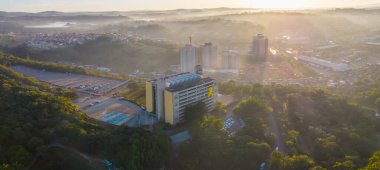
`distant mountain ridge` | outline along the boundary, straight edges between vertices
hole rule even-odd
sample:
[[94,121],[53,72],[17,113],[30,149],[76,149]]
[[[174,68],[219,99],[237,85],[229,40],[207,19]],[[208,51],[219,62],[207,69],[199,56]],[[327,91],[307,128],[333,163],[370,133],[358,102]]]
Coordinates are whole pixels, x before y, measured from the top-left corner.
[[[220,7],[218,8],[213,8],[191,9],[184,9],[162,10],[146,10],[124,11],[110,11],[88,12],[71,12],[49,11],[45,11],[33,13],[34,12],[12,12],[0,11],[0,16],[7,17],[33,16],[74,16],[78,15],[99,16],[126,16],[127,14],[150,13],[160,13],[164,12],[171,13],[192,13],[212,11],[223,11],[246,10],[256,10],[259,8],[236,8]],[[339,9],[356,9],[365,10],[363,9],[371,10],[375,10],[380,9],[380,3],[377,3],[373,4],[364,5],[360,6],[350,7],[337,8],[339,7],[333,8],[329,8],[301,9],[298,10],[315,10],[322,9],[320,10],[326,9],[330,10]]]

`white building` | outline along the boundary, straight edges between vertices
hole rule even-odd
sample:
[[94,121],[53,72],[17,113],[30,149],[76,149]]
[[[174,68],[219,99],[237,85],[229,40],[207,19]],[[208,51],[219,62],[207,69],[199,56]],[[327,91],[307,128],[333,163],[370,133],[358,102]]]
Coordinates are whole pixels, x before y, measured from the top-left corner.
[[350,70],[349,66],[347,64],[343,63],[334,63],[330,61],[321,59],[319,58],[303,56],[301,55],[302,56],[298,56],[297,58],[303,61],[304,61],[319,65],[326,67],[338,72]]
[[230,69],[237,70],[238,68],[239,61],[238,58],[238,52],[233,50],[227,50],[223,52],[222,59],[222,68],[225,69]]
[[218,63],[217,46],[212,44],[210,41],[209,43],[205,43],[205,44],[200,46],[200,51],[202,60],[202,64],[203,68],[208,69],[212,68],[216,68],[218,67]]
[[268,50],[269,52],[268,43],[268,38],[262,34],[256,34],[258,35],[254,37],[253,44],[253,54],[255,58],[264,58],[268,57]]
[[190,44],[187,44],[181,49],[180,54],[180,60],[181,72],[189,72],[193,71],[198,62],[197,57],[198,59],[197,51],[198,51],[196,47],[195,47]]

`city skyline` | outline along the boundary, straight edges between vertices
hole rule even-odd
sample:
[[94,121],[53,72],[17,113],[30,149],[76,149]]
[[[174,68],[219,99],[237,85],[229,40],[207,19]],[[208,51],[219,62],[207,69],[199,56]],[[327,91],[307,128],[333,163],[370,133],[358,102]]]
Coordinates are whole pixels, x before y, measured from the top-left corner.
[[364,0],[360,1],[352,0],[269,0],[265,1],[249,0],[238,0],[234,1],[228,0],[210,0],[206,1],[196,0],[190,2],[186,2],[173,0],[160,0],[159,2],[152,0],[129,1],[121,0],[110,0],[106,2],[99,0],[84,0],[80,1],[70,0],[20,0],[16,1],[12,0],[0,0],[0,11],[15,12],[30,12],[53,11],[71,12],[82,11],[122,11],[145,10],[162,10],[179,9],[183,8],[187,9],[194,8],[216,8],[220,7],[241,8],[260,8],[283,9],[292,9],[315,8],[331,8],[354,7],[362,7],[374,5],[379,6],[380,4],[379,0]]

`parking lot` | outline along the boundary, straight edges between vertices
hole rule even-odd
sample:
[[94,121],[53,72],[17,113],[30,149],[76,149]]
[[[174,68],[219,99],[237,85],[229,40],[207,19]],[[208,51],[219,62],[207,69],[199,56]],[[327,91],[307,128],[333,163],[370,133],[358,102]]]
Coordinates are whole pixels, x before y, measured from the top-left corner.
[[[23,66],[11,66],[14,70],[29,77],[33,77],[41,81],[43,81],[59,87],[77,90],[80,97],[72,102],[77,105],[79,109],[84,110],[88,116],[97,120],[111,124],[120,126],[121,125],[137,127],[137,126],[153,124],[158,121],[151,115],[150,115],[138,105],[120,98],[109,97],[106,93],[113,89],[124,85],[127,82],[104,78],[85,75],[52,72],[34,69]],[[95,92],[94,87],[99,87]]]
[[16,66],[12,66],[12,69],[26,76],[33,77],[41,81],[49,83],[56,86],[69,89],[73,89],[79,91],[96,95],[101,95],[107,93],[113,89],[123,85],[128,81],[121,82],[123,81],[105,78],[86,75],[75,74],[67,73],[49,72],[49,71],[35,69],[23,66],[18,65]]

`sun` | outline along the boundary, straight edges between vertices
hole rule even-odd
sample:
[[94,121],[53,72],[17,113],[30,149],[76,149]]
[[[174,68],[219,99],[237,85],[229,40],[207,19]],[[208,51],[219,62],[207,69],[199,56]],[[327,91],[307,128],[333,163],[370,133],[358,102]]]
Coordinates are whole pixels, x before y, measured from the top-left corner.
[[279,9],[296,9],[303,8],[307,6],[307,1],[303,0],[251,0],[248,2],[250,7],[257,8],[262,8]]

